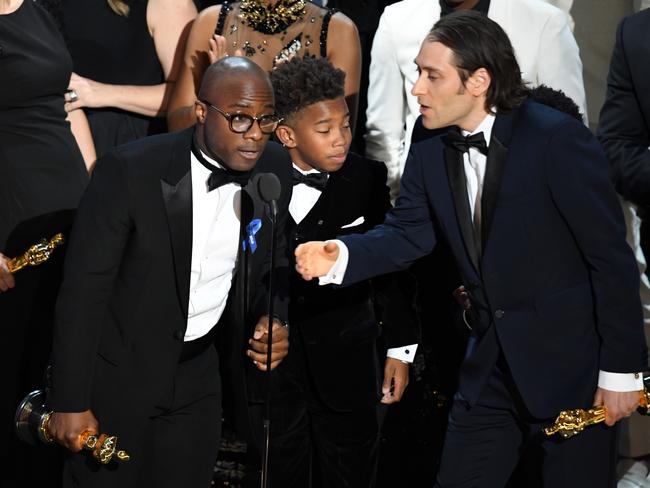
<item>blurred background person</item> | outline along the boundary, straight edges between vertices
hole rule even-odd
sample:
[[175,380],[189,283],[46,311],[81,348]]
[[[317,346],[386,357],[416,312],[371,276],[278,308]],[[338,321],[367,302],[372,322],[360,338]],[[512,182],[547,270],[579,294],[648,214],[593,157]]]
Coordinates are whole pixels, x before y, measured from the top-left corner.
[[197,12],[193,0],[60,0],[64,33],[74,64],[74,71],[69,86],[75,96],[65,107],[69,112],[83,108],[88,117],[98,158],[115,146],[141,138],[145,136],[166,131],[165,118],[169,98],[182,53],[182,40]]
[[18,403],[28,392],[44,386],[44,372],[50,349],[54,303],[58,289],[64,250],[56,248],[49,262],[19,271],[15,276],[8,272],[7,260],[24,253],[28,247],[44,238],[48,239],[60,232],[67,234],[76,207],[88,180],[88,170],[95,160],[89,129],[83,112],[66,114],[64,106],[72,70],[72,62],[56,23],[38,3],[31,0],[0,0],[0,115],[0,314],[4,335],[0,367],[3,373],[3,397],[0,420],[0,460],[4,467],[0,474],[0,486],[58,486],[60,482],[58,454],[44,446],[33,448],[19,442],[13,430],[13,416]]
[[190,32],[181,68],[170,102],[167,119],[170,131],[188,127],[192,122],[192,109],[200,81],[208,65],[224,55],[242,55],[251,59],[266,70],[270,71],[279,63],[296,56],[312,55],[328,58],[332,64],[346,73],[345,94],[351,114],[351,126],[354,131],[360,82],[361,54],[359,35],[355,24],[346,16],[331,9],[323,8],[304,0],[247,0],[243,2],[229,3],[208,7],[199,14]]

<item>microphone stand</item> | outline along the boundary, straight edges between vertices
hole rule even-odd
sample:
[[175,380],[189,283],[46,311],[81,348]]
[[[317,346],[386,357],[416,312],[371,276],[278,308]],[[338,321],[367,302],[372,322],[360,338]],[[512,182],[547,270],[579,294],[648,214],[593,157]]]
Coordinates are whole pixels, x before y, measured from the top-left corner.
[[267,388],[265,404],[265,414],[263,422],[264,432],[264,437],[263,464],[261,478],[261,488],[267,488],[268,484],[268,472],[270,441],[271,398],[272,383],[271,368],[272,334],[274,311],[274,275],[276,247],[276,234],[277,204],[275,199],[268,201],[269,205],[271,222],[271,254],[269,278],[268,313],[268,318],[269,322],[267,340],[266,374],[267,382]]

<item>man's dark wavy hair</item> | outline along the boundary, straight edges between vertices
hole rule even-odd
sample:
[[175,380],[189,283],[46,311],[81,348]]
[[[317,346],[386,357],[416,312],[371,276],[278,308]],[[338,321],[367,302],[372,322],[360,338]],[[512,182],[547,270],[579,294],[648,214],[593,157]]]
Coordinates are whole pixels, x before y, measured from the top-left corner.
[[485,68],[491,76],[491,81],[486,98],[486,110],[490,111],[494,107],[500,112],[507,112],[518,107],[527,98],[527,91],[521,76],[521,72],[508,36],[498,24],[480,13],[473,11],[457,11],[440,19],[433,27],[429,33],[426,40],[430,42],[440,42],[454,52],[454,61],[463,84],[478,69]]
[[276,113],[281,117],[286,119],[307,106],[321,101],[332,100],[344,96],[345,73],[341,70],[336,68],[325,58],[317,58],[309,56],[301,58],[295,58],[281,64],[270,73],[271,81],[274,89]]

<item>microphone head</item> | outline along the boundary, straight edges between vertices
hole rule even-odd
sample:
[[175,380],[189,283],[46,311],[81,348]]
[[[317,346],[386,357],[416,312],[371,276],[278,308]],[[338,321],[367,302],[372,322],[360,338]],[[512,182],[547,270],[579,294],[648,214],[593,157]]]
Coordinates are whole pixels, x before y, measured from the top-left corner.
[[261,173],[256,176],[258,190],[261,197],[266,203],[276,200],[281,196],[281,184],[277,176],[273,173]]

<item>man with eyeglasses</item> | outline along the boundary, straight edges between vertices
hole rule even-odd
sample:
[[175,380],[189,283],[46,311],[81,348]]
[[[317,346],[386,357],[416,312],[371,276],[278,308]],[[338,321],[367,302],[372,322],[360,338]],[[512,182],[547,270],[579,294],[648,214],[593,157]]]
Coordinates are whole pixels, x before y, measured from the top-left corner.
[[[196,125],[184,131],[147,138],[121,147],[100,159],[82,202],[69,245],[64,281],[58,303],[51,384],[47,404],[53,411],[48,434],[71,451],[64,474],[66,484],[83,487],[148,486],[155,487],[209,487],[220,443],[221,403],[221,379],[231,384],[233,393],[227,397],[235,412],[246,412],[246,399],[259,393],[244,386],[245,377],[254,386],[266,368],[267,316],[271,231],[264,204],[252,178],[260,172],[274,172],[281,181],[277,236],[281,235],[291,190],[291,165],[286,152],[268,139],[280,121],[275,114],[273,91],[267,74],[248,59],[232,57],[217,62],[206,71],[195,107]],[[288,352],[288,330],[282,325],[286,316],[286,259],[281,236],[276,255],[277,317],[273,322],[272,369]],[[119,436],[119,446],[131,455],[130,462],[100,465],[81,450],[80,436],[85,430]]]

